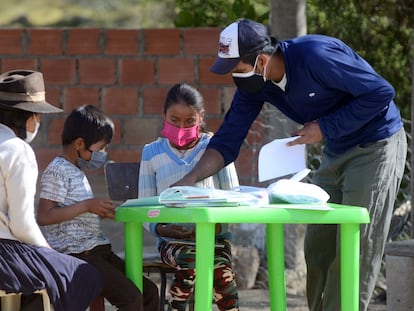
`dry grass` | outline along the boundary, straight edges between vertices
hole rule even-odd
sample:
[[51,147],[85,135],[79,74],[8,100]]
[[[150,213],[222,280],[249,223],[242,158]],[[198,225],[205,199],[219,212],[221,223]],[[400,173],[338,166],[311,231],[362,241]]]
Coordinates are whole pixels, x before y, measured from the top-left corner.
[[85,27],[150,28],[158,28],[173,27],[174,9],[174,0],[165,0],[161,1],[147,0],[119,0],[117,1],[105,0],[0,0],[0,27]]

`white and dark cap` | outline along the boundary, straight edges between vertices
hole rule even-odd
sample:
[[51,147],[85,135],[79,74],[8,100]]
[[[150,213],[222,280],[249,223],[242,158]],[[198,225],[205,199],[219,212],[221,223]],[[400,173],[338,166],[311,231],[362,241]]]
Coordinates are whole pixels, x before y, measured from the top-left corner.
[[20,69],[22,70],[14,70],[6,72],[0,75],[0,107],[19,109],[36,113],[52,113],[60,112],[64,111],[46,102],[45,95],[45,87],[42,73],[36,71]]
[[228,74],[239,62],[241,57],[248,55],[261,50],[266,46],[272,44],[272,40],[267,27],[260,23],[247,19],[241,19],[229,25],[220,33],[218,57],[214,64],[210,67],[210,71],[217,74]]

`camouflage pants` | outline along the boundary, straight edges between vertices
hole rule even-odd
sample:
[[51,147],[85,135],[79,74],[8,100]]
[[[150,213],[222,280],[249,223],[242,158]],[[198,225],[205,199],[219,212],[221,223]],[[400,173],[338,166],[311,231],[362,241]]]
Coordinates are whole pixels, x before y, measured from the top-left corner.
[[[195,278],[195,246],[191,245],[175,244],[171,242],[162,241],[160,245],[160,255],[163,262],[177,269],[173,278],[170,290],[170,295],[169,310],[185,311],[189,301],[190,297],[194,290]],[[216,247],[214,261],[214,300],[219,310],[230,310],[235,311],[239,309],[238,296],[235,278],[231,265],[231,244],[227,241],[221,242],[225,247]]]

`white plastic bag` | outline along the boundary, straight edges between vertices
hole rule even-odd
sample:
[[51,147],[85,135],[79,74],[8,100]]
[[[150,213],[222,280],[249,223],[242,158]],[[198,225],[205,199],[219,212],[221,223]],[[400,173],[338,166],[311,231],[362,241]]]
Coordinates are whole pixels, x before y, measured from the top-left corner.
[[277,203],[284,202],[298,204],[312,204],[325,203],[329,200],[330,196],[327,192],[318,186],[313,184],[301,182],[296,180],[288,179],[280,179],[267,187],[270,203]]

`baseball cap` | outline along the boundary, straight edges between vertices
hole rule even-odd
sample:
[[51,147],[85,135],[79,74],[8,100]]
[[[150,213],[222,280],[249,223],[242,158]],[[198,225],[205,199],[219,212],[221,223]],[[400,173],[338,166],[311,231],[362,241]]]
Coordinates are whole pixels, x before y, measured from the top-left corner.
[[226,27],[220,34],[218,56],[218,58],[210,68],[210,71],[217,74],[228,74],[239,62],[241,57],[255,52],[260,50],[271,43],[271,39],[267,26],[249,19],[241,19]]

